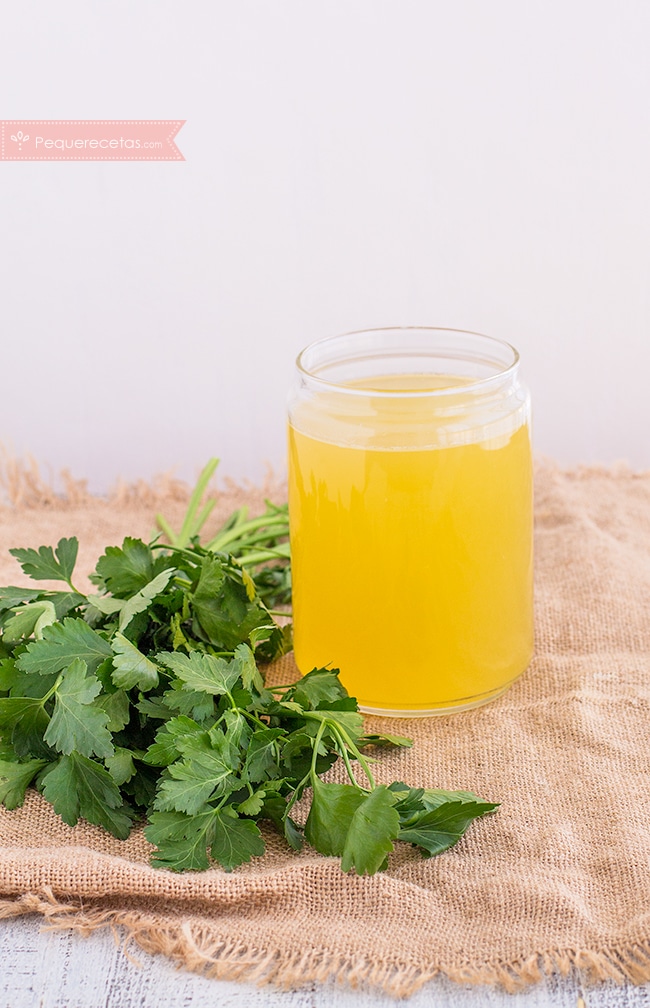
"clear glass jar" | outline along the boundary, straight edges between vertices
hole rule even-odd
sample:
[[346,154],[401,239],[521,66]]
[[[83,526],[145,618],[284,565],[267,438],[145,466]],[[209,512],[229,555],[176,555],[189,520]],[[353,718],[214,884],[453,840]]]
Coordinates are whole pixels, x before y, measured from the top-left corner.
[[518,378],[519,355],[511,345],[480,334],[433,328],[393,328],[350,333],[316,342],[300,353],[289,405],[289,502],[295,655],[301,673],[323,666],[340,668],[342,682],[367,713],[400,716],[423,716],[456,712],[482,704],[501,694],[527,667],[533,651],[532,474],[528,393]]

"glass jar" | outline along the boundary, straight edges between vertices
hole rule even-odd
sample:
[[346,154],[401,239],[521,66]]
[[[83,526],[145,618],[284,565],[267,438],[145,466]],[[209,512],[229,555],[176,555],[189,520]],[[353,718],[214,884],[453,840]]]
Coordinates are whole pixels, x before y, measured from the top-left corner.
[[451,713],[481,705],[502,693],[527,667],[533,651],[532,473],[528,392],[518,379],[519,355],[509,344],[480,334],[434,328],[393,328],[349,333],[315,342],[300,353],[289,405],[289,504],[295,656],[301,674],[322,666],[340,668],[342,682],[365,712],[383,715],[418,716]]

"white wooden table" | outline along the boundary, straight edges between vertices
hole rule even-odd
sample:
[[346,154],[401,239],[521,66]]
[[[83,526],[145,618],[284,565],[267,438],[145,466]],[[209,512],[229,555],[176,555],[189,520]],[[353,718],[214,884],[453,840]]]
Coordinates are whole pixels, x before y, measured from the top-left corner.
[[190,1008],[369,1008],[543,1008],[579,1008],[639,1008],[650,1005],[650,984],[635,988],[607,984],[582,991],[577,977],[565,981],[555,977],[513,996],[487,987],[464,987],[441,980],[431,983],[410,999],[402,1002],[375,992],[352,991],[343,987],[310,985],[297,991],[280,991],[275,988],[213,980],[179,970],[163,956],[152,956],[132,946],[128,958],[116,943],[110,931],[102,931],[85,938],[68,931],[45,931],[41,917],[30,916],[0,922],[0,1008]]

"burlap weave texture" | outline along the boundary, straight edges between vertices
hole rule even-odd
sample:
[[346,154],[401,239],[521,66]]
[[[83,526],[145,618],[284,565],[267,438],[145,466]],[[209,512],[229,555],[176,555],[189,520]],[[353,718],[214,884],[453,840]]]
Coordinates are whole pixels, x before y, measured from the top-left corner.
[[[144,948],[168,954],[187,967],[223,977],[266,980],[286,984],[329,978],[375,984],[394,994],[408,994],[441,971],[453,979],[515,986],[535,980],[543,969],[567,971],[574,964],[586,975],[641,981],[650,979],[650,744],[650,475],[589,470],[564,473],[545,465],[538,470],[536,490],[536,656],[529,670],[504,696],[479,710],[432,720],[390,720],[388,729],[414,737],[413,749],[381,754],[375,771],[378,781],[468,789],[502,803],[498,813],[475,823],[455,849],[428,861],[404,844],[394,851],[387,871],[367,879],[341,873],[338,863],[308,849],[297,855],[268,829],[266,856],[229,874],[222,871],[177,875],[148,867],[149,846],[138,829],[123,843],[88,825],[67,828],[40,797],[31,791],[22,810],[0,813],[0,916],[40,911],[54,922],[83,929],[116,924]],[[158,501],[141,493],[104,502],[81,494],[70,502],[32,498],[0,511],[0,582],[23,583],[6,549],[55,542],[60,535],[78,534],[83,546],[80,563],[90,569],[103,548],[126,534],[149,535]],[[259,507],[260,492],[229,489],[220,500],[221,517],[245,497]],[[171,487],[162,506],[172,521],[185,505],[183,490]],[[386,725],[381,719],[367,718],[370,731]],[[291,661],[275,672],[286,681]]]

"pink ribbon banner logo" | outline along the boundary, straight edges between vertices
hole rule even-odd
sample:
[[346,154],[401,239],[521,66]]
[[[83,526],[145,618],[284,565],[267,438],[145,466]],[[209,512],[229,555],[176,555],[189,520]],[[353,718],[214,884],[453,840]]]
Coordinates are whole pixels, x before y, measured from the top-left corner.
[[115,120],[0,120],[0,160],[13,161],[185,161],[174,140],[186,120],[141,120],[133,121]]

